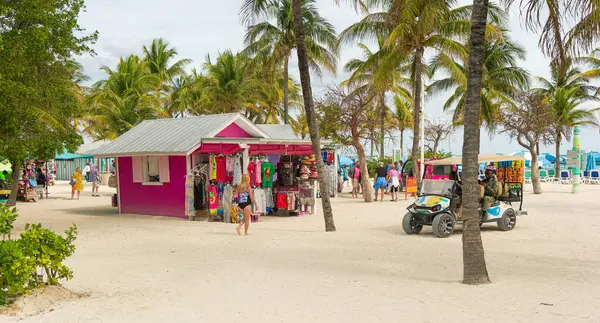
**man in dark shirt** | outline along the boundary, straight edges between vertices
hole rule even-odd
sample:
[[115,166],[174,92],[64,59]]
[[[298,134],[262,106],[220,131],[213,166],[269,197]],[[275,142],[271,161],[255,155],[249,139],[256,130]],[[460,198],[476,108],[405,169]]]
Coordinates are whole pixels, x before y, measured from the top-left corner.
[[375,192],[375,201],[377,201],[378,197],[378,192],[381,191],[381,200],[380,200],[382,203],[384,196],[384,192],[387,186],[387,182],[386,179],[387,173],[384,167],[384,163],[383,162],[379,162],[378,166],[375,170],[375,182],[374,186]]
[[498,182],[495,176],[495,171],[492,169],[485,169],[485,179],[479,183],[484,189],[484,195],[481,200],[482,206],[482,211],[487,213],[487,210],[496,199],[498,192]]

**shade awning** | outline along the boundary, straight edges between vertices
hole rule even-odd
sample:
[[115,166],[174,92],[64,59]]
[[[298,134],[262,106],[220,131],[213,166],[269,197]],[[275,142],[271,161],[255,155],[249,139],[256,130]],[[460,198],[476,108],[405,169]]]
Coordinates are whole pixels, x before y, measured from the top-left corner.
[[[478,155],[478,163],[496,162],[513,161],[522,161],[526,159],[522,156],[502,155]],[[426,161],[425,164],[430,165],[462,165],[462,156],[456,156],[448,158],[436,160]]]

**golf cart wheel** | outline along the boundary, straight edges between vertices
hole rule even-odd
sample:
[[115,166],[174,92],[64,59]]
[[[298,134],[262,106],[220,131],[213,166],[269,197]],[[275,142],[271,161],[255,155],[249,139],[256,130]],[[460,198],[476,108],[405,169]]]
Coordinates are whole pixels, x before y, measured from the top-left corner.
[[445,238],[451,236],[453,233],[456,222],[455,218],[451,215],[447,213],[442,213],[435,217],[432,223],[432,229],[435,236],[441,238]]
[[417,222],[414,218],[413,214],[409,213],[406,213],[404,217],[402,222],[402,226],[404,230],[407,234],[418,234],[422,231],[423,225]]
[[505,231],[509,231],[513,229],[516,225],[516,213],[513,209],[509,209],[504,212],[504,213],[502,217],[498,222],[498,226],[500,230]]

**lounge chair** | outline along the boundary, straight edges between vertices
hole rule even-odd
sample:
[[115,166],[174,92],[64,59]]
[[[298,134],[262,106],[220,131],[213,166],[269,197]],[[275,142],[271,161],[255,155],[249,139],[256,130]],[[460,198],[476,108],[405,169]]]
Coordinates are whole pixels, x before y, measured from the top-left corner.
[[598,170],[592,170],[590,173],[590,178],[589,176],[588,182],[591,184],[600,184],[600,171]]
[[583,183],[588,183],[589,185],[590,175],[590,171],[583,171],[581,179],[582,184]]
[[556,173],[554,169],[551,169],[547,171],[547,173],[548,175],[546,180],[547,182],[551,182],[558,181],[558,178],[556,177]]
[[530,170],[526,170],[525,173],[525,179],[524,177],[525,183],[532,183],[531,172]]
[[548,182],[548,171],[546,170],[539,170],[540,181],[543,182]]
[[566,170],[564,170],[560,172],[560,183],[563,184],[570,184],[571,182],[570,171]]

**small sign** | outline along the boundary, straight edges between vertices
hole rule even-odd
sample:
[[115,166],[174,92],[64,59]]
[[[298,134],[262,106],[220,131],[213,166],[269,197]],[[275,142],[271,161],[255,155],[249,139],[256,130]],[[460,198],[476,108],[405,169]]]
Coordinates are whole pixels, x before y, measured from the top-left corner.
[[580,156],[580,151],[578,150],[568,150],[567,153],[567,157],[570,158],[577,158],[577,160]]
[[574,168],[580,168],[580,166],[579,159],[568,159],[567,162],[567,167]]
[[406,181],[405,200],[407,200],[409,194],[412,196],[417,197],[417,181],[416,177],[407,177]]

